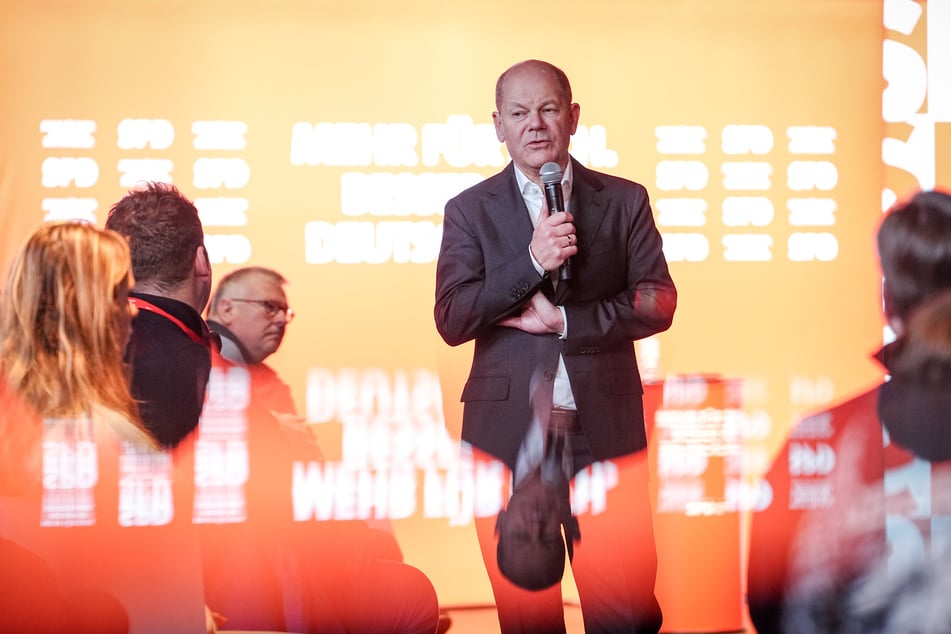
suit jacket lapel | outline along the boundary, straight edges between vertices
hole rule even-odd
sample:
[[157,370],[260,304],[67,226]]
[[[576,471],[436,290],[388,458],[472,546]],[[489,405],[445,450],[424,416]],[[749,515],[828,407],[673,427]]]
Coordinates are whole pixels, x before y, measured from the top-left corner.
[[601,193],[604,187],[603,183],[589,170],[572,158],[572,166],[573,176],[570,208],[574,217],[574,222],[578,239],[579,253],[588,253],[592,244],[596,243],[598,234],[605,216],[606,208],[606,202]]
[[601,193],[604,186],[596,176],[572,158],[572,184],[570,209],[574,218],[579,251],[579,255],[572,259],[573,279],[565,283],[559,283],[555,290],[554,303],[558,305],[563,304],[565,299],[570,297],[572,284],[576,284],[580,267],[584,267],[591,247],[595,243],[605,217],[606,203]]
[[530,240],[533,230],[531,219],[523,198],[518,190],[514,172],[514,165],[511,161],[498,180],[497,186],[490,190],[491,197],[486,201],[486,210],[513,251],[527,248],[527,240]]

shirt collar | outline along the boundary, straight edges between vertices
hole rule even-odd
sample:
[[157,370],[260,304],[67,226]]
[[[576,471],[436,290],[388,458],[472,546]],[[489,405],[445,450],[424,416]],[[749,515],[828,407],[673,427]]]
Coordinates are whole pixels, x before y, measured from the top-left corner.
[[209,319],[206,323],[212,332],[216,334],[220,339],[220,344],[219,348],[222,356],[226,359],[240,365],[248,365],[248,360],[250,356],[247,349],[234,333],[221,323]]
[[[517,165],[513,163],[515,171],[515,175],[518,187],[523,196],[532,192],[534,187],[538,189],[534,191],[541,190],[541,187],[531,181]],[[569,159],[567,166],[562,177],[562,186],[566,191],[570,191],[573,173],[571,160]]]
[[181,301],[168,297],[133,291],[129,296],[143,299],[175,317],[196,334],[208,345],[214,346],[220,350],[220,336],[210,330],[205,321],[193,307]]

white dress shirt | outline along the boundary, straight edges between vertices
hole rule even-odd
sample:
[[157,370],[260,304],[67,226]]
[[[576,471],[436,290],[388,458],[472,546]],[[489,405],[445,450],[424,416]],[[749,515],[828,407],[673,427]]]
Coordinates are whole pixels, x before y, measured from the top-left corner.
[[[541,187],[531,181],[516,165],[515,170],[516,179],[530,215],[533,227],[538,225],[544,201],[544,193]],[[552,406],[567,409],[577,409],[574,399],[563,357],[559,355],[559,361],[554,384]],[[571,180],[572,173],[570,160],[564,173],[562,181],[566,210],[570,204]],[[559,306],[562,313],[565,326],[560,336],[563,340],[567,335],[568,327],[566,313],[563,307]],[[537,272],[543,277],[545,272],[541,265],[537,262],[529,249],[529,253]],[[557,284],[557,275],[553,275],[551,279],[553,284]]]
[[[559,355],[558,366],[556,372],[550,404],[547,398],[539,398],[540,377],[536,374],[532,380],[532,398],[534,415],[519,450],[513,480],[516,487],[542,463],[547,426],[551,407],[575,410],[576,406],[563,356]],[[538,224],[544,203],[544,193],[541,187],[530,180],[516,165],[515,172],[517,182],[530,215],[533,227]],[[570,203],[571,179],[572,173],[570,161],[562,179],[566,210]],[[540,277],[544,277],[546,273],[529,249],[529,255]],[[559,305],[565,326],[559,338],[566,338],[568,327],[566,313],[563,307]],[[570,481],[570,462],[566,462],[563,466]],[[570,447],[566,447],[564,459],[569,461],[571,454]],[[558,284],[557,274],[550,277],[553,284]]]

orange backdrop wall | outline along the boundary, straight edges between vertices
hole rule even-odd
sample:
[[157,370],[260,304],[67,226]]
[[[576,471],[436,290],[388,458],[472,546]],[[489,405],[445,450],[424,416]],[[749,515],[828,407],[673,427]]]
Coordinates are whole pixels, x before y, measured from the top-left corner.
[[[316,426],[335,464],[323,477],[335,516],[360,513],[391,519],[408,561],[430,574],[444,603],[481,603],[491,596],[475,543],[470,506],[475,480],[459,456],[460,403],[471,347],[448,349],[437,336],[432,319],[434,268],[445,200],[501,168],[508,160],[491,127],[495,79],[511,63],[531,57],[550,60],[567,71],[582,111],[572,150],[578,160],[647,185],[681,301],[671,330],[637,346],[642,366],[650,377],[700,373],[724,376],[741,384],[741,450],[733,461],[731,507],[740,512],[752,506],[752,487],[789,425],[804,412],[861,389],[881,376],[868,357],[882,341],[878,274],[873,239],[883,205],[914,190],[949,182],[951,99],[939,90],[951,77],[935,34],[951,23],[947,1],[891,3],[821,0],[559,1],[515,5],[497,0],[451,3],[428,0],[329,2],[45,0],[3,3],[0,13],[0,256],[4,269],[17,245],[37,224],[55,217],[83,217],[101,226],[110,206],[139,180],[170,180],[197,202],[217,276],[247,263],[274,267],[290,278],[289,299],[298,315],[272,364],[292,386],[299,407]],[[362,474],[370,497],[353,504],[354,474]]]

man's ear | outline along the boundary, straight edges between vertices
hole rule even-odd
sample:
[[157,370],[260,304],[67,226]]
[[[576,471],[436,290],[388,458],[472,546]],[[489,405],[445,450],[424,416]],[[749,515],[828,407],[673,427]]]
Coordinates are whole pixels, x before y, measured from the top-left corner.
[[580,542],[581,538],[580,524],[576,516],[571,516],[565,526],[566,535],[574,542]]
[[571,516],[563,525],[564,529],[566,546],[569,560],[570,563],[573,559],[574,544],[581,541],[580,525],[576,516]]
[[212,286],[212,268],[207,250],[203,245],[199,245],[196,249],[193,261],[193,270],[191,279],[187,280],[191,295],[192,304],[196,311],[201,314],[205,312],[211,294]]
[[232,323],[232,316],[235,304],[230,298],[220,297],[215,305],[215,315],[223,325],[228,326]]
[[502,115],[498,111],[492,112],[492,118],[498,141],[501,143],[505,143],[505,138],[503,129],[502,124]]
[[883,307],[886,320],[889,326],[896,336],[901,336],[904,332],[904,320],[895,312],[887,280],[883,287]]
[[196,277],[206,277],[210,278],[212,274],[212,270],[209,257],[204,245],[199,245],[196,249],[194,261],[194,268]]
[[572,103],[570,106],[570,113],[571,119],[570,130],[570,134],[573,135],[576,133],[578,124],[580,119],[580,104],[576,103]]

